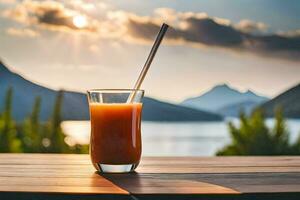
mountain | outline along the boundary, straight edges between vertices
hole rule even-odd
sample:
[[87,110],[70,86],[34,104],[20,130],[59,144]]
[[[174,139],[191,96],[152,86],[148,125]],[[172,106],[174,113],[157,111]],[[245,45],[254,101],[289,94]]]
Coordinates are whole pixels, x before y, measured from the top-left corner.
[[[42,101],[41,112],[40,114],[41,120],[47,120],[52,111],[53,106],[57,93],[57,91],[47,88],[31,82],[19,75],[10,71],[3,63],[0,63],[0,109],[3,110],[3,104],[7,89],[12,86],[13,90],[13,115],[16,120],[22,120],[31,112],[33,103],[36,97],[40,96]],[[69,119],[76,120],[88,118],[89,113],[85,105],[82,109],[81,106],[87,104],[85,95],[79,93],[66,91],[64,94],[64,100],[63,104],[62,115],[64,119]],[[80,108],[76,107],[79,106]]]
[[283,109],[283,113],[285,117],[292,118],[300,118],[300,84],[299,84],[282,93],[269,101],[265,102],[267,103],[262,104],[261,108],[263,108],[267,117],[272,117],[274,116],[274,110],[279,106]]
[[[191,98],[185,100],[180,104],[185,106],[204,110],[218,113],[220,109],[224,111],[225,106],[231,106],[232,109],[234,104],[239,104],[239,106],[246,104],[251,101],[257,103],[257,105],[263,102],[268,100],[268,98],[261,96],[257,95],[251,91],[249,90],[245,92],[244,93],[232,88],[225,84],[221,84],[223,85],[217,85],[207,92],[199,96]],[[238,109],[240,107],[234,107],[234,109]],[[232,112],[234,111],[229,111]]]
[[228,105],[221,108],[217,110],[217,114],[218,113],[224,116],[237,117],[238,117],[241,111],[242,111],[247,115],[251,114],[251,112],[254,108],[258,106],[258,102],[250,100],[245,100],[247,101],[244,101]]
[[[13,87],[13,117],[17,120],[23,120],[31,112],[34,101],[37,96],[40,96],[42,101],[41,106],[41,112],[40,116],[43,121],[47,120],[51,115],[53,106],[57,93],[57,91],[38,85],[11,71],[2,63],[0,61],[0,113],[3,109],[3,105],[6,92],[9,87]],[[215,121],[222,120],[221,116],[207,112],[184,107],[156,100],[152,98],[144,97],[143,120],[156,121]],[[62,110],[62,116],[63,120],[89,120],[89,113],[86,95],[83,93],[68,91],[64,91],[64,96]]]

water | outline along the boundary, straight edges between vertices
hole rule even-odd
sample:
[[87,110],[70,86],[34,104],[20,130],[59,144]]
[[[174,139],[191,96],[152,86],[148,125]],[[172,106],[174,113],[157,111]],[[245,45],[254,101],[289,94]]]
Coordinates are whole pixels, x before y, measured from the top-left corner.
[[[228,118],[226,121],[220,122],[146,122],[142,122],[142,131],[143,155],[148,156],[214,156],[216,152],[230,142],[230,139],[227,124]],[[70,144],[78,143],[85,144],[89,143],[90,127],[89,121],[64,121],[62,127],[68,136],[67,141]],[[287,126],[290,132],[290,136],[291,142],[294,142],[300,133],[300,120],[296,120],[287,120]],[[268,119],[266,123],[269,127],[273,127],[274,121],[273,119]],[[236,124],[238,124],[238,119],[229,119]]]

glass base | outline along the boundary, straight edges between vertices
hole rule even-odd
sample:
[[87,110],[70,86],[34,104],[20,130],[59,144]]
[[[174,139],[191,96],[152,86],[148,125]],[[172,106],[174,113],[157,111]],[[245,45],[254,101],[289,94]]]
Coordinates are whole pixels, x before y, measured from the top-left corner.
[[97,169],[100,173],[126,173],[133,172],[137,166],[137,164],[128,164],[118,165],[114,165],[106,164],[96,163]]

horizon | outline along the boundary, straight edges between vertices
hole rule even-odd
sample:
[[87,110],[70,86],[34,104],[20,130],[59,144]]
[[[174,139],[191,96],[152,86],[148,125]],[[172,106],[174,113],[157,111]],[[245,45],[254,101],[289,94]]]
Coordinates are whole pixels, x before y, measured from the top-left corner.
[[[155,58],[142,86],[147,96],[173,103],[178,103],[188,98],[201,95],[217,85],[226,84],[232,88],[242,92],[250,90],[256,94],[271,98],[300,83],[300,44],[300,29],[298,21],[300,14],[300,3],[292,0],[285,2],[274,0],[267,0],[262,3],[258,1],[243,1],[243,4],[236,4],[232,1],[193,1],[185,2],[178,0],[171,2],[165,2],[160,0],[153,2],[145,2],[133,1],[130,5],[125,1],[114,2],[108,1],[88,1],[74,0],[68,1],[0,0],[0,59],[13,71],[37,84],[57,90],[61,88],[73,91],[82,92],[92,88],[132,88],[149,52],[160,24],[164,21],[173,27],[168,32]],[[272,9],[277,11],[278,16],[272,15]],[[278,39],[283,41],[279,46]]]
[[[212,90],[217,87],[226,87],[230,89],[245,94],[243,93],[251,92],[255,94],[256,95],[264,97],[271,99],[271,98],[263,94],[260,94],[255,91],[248,89],[247,89],[243,91],[238,89],[234,86],[231,85],[227,83],[221,83],[214,85],[209,88],[205,91],[195,96],[186,97],[186,98],[179,102],[173,102],[166,100],[146,95],[147,97],[154,98],[158,100],[162,100],[163,101],[177,104],[182,102],[187,99],[201,96]],[[65,90],[71,92],[87,93],[85,92],[87,91],[83,91],[77,90],[79,91],[73,90],[69,90],[65,88],[57,88],[59,89],[49,87],[38,82],[36,82],[30,79],[30,77],[27,77],[11,69],[11,67],[6,65],[6,64],[0,57],[0,64],[2,63],[4,67],[5,67],[12,73],[16,74],[29,81],[40,86],[53,90],[59,91],[60,90]]]

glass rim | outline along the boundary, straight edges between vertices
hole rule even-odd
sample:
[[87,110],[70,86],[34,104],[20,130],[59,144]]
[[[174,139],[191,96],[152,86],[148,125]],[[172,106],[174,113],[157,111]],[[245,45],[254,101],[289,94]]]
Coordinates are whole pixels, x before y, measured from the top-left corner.
[[144,90],[142,89],[91,89],[87,90],[88,93],[97,92],[115,92],[113,93],[120,92],[122,93],[127,92],[143,92],[144,94]]

